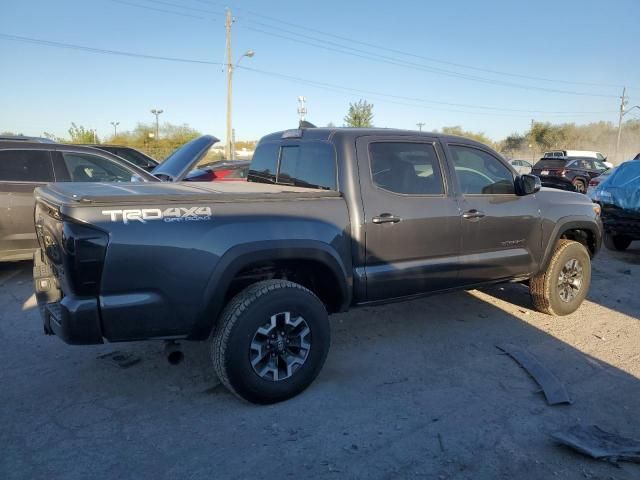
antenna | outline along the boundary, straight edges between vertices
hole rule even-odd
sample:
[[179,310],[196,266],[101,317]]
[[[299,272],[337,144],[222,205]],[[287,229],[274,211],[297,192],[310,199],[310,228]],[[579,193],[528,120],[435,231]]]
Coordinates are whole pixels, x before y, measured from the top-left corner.
[[305,121],[306,115],[307,114],[306,99],[304,96],[298,96],[298,107],[297,112],[299,116],[299,121],[300,123]]

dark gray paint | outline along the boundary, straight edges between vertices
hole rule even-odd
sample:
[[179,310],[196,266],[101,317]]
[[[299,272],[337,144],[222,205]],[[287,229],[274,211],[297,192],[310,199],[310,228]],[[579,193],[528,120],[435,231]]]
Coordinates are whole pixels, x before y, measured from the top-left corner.
[[[331,287],[343,310],[351,305],[385,302],[439,291],[513,279],[528,279],[545,265],[557,238],[569,228],[579,228],[592,233],[592,254],[599,248],[601,225],[587,197],[569,192],[543,190],[530,196],[506,195],[462,196],[449,163],[447,143],[457,143],[482,149],[510,167],[499,155],[477,142],[451,136],[404,131],[367,129],[308,129],[297,142],[325,140],[335,145],[339,192],[323,191],[259,183],[233,182],[194,185],[185,183],[123,184],[75,184],[53,185],[37,190],[36,197],[60,209],[62,214],[109,233],[99,298],[103,336],[112,341],[152,338],[206,338],[224,303],[225,294],[235,273],[254,262],[269,259],[274,261],[314,259],[326,265],[336,278]],[[377,140],[425,141],[436,146],[448,190],[444,196],[397,195],[374,187],[370,176],[366,143]],[[211,207],[212,217],[207,221],[171,223],[156,221],[123,223],[110,221],[102,210],[168,207]],[[38,211],[36,220],[54,232],[57,224],[43,209]],[[374,223],[373,218],[387,212],[403,219],[397,223]],[[486,212],[484,218],[466,219],[461,216],[472,208]],[[261,140],[287,144],[280,131]]]

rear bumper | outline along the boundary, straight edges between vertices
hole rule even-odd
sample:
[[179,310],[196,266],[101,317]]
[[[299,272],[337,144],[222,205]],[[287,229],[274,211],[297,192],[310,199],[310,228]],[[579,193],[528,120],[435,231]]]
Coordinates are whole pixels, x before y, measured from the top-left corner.
[[35,291],[45,333],[51,335],[56,335],[68,344],[79,345],[102,344],[103,340],[99,315],[98,300],[94,298],[86,298],[69,295],[62,297],[55,277],[49,265],[43,260],[40,249],[37,249],[34,255],[34,264],[33,271]]
[[56,335],[65,342],[72,345],[90,345],[103,343],[98,310],[97,300],[77,298],[66,296],[59,302],[44,304],[40,310],[45,332]]

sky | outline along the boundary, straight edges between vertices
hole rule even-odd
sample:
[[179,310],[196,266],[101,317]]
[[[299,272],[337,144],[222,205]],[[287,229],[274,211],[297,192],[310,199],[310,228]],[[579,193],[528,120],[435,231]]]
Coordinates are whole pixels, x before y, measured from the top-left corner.
[[[235,1],[197,0],[0,0],[0,130],[40,136],[46,131],[64,137],[71,122],[96,129],[101,138],[113,133],[112,121],[120,122],[119,130],[130,130],[139,122],[153,122],[152,108],[165,110],[159,121],[187,125],[223,139],[226,131],[225,8],[229,6],[235,18],[232,41],[234,62],[247,50],[255,50],[254,58],[244,58],[234,73],[233,122],[237,140],[257,139],[268,133],[297,126],[297,97],[306,96],[309,121],[319,126],[342,125],[349,103],[364,99],[374,104],[374,126],[416,129],[419,122],[426,131],[457,125],[499,140],[512,133],[527,131],[531,121],[587,123],[600,120],[617,122],[622,86],[628,86],[629,106],[640,104],[640,65],[637,46],[640,3],[636,0],[535,0],[472,0],[375,2],[362,0],[309,2],[288,0],[239,0]],[[15,36],[97,49],[200,61],[184,62],[116,55],[15,40]],[[638,118],[639,108],[626,118]]]

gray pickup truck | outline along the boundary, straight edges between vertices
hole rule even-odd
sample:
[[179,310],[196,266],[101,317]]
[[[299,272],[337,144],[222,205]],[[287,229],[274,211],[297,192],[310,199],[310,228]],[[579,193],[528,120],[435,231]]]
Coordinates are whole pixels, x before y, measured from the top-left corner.
[[[259,141],[246,182],[200,183],[163,182],[128,184],[51,184],[36,190],[35,227],[41,248],[35,255],[34,280],[46,334],[55,334],[69,344],[93,344],[139,340],[210,340],[213,366],[222,383],[239,396],[254,403],[272,403],[292,397],[306,388],[320,372],[331,344],[328,315],[354,307],[414,298],[427,294],[500,282],[529,282],[534,308],[554,316],[574,313],[587,295],[591,273],[590,259],[601,246],[600,208],[578,193],[541,189],[537,176],[518,176],[502,157],[484,145],[461,137],[387,129],[307,128],[274,133]],[[162,173],[166,180],[180,180],[217,139],[205,136],[188,143]]]

